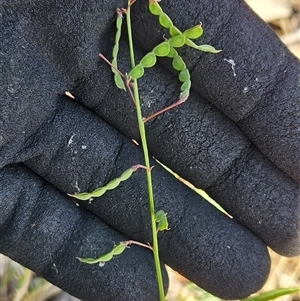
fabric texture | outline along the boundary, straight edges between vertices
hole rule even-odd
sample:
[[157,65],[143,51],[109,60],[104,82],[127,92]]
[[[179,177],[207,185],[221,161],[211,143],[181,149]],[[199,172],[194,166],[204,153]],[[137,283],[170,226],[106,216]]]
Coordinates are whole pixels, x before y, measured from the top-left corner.
[[[143,164],[142,150],[130,140],[139,140],[134,105],[127,92],[115,88],[109,66],[98,57],[99,51],[110,59],[115,33],[115,9],[126,6],[126,1],[69,0],[65,1],[5,1],[1,4],[0,53],[1,73],[0,154],[0,252],[23,264],[71,294],[83,300],[137,300],[154,301],[158,299],[152,251],[133,246],[103,266],[82,264],[75,257],[98,257],[120,241],[132,239],[151,244],[151,238],[145,172],[140,169],[116,189],[91,202],[76,202],[66,194],[92,190],[107,183],[135,164]],[[298,137],[300,91],[298,81],[299,62],[281,43],[265,24],[254,15],[242,1],[164,1],[160,4],[182,31],[202,21],[205,33],[198,42],[223,50],[218,54],[208,54],[185,48],[179,51],[191,70],[193,89],[186,103],[157,117],[146,124],[150,154],[196,186],[206,190],[233,218],[226,216],[175,178],[152,159],[155,206],[167,212],[170,230],[159,234],[160,254],[162,261],[211,293],[224,299],[241,299],[258,290],[264,283],[269,273],[270,263],[267,246],[285,256],[296,256],[300,250],[299,225],[299,141]],[[148,70],[139,83],[143,115],[147,116],[178,100],[180,84],[167,59],[160,59],[158,65]],[[164,38],[165,30],[160,29],[157,18],[146,12],[148,1],[139,0],[131,7],[137,60]],[[123,73],[130,71],[126,38],[122,36],[119,67]],[[167,274],[162,266],[166,291],[168,284]],[[63,94],[69,90],[75,97],[74,101]]]

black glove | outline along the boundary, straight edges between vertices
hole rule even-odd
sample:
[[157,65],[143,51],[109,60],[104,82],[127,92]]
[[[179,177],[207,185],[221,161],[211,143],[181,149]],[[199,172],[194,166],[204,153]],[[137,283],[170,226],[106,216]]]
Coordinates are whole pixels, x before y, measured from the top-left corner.
[[[134,106],[128,94],[115,88],[109,66],[97,57],[100,51],[109,58],[114,41],[116,7],[126,7],[126,1],[17,1],[5,0],[2,5],[1,50],[1,89],[0,178],[1,188],[0,207],[0,252],[23,264],[76,297],[86,300],[158,300],[152,252],[135,245],[101,267],[79,262],[75,257],[96,257],[110,250],[115,243],[128,239],[152,243],[144,171],[138,171],[125,183],[90,203],[80,201],[80,207],[66,194],[78,191],[90,191],[107,183],[134,164],[143,163],[142,151],[129,138],[139,139]],[[201,21],[205,31],[201,44],[210,44],[223,51],[219,54],[204,54],[191,49],[183,49],[181,53],[191,70],[194,91],[186,103],[148,122],[147,135],[151,154],[196,186],[203,188],[235,218],[225,216],[154,162],[153,176],[156,208],[167,211],[170,229],[159,234],[160,254],[163,261],[208,291],[225,299],[243,298],[261,287],[269,273],[269,257],[266,244],[285,257],[299,254],[299,205],[297,180],[299,176],[299,144],[296,133],[299,122],[299,94],[298,77],[299,63],[279,41],[265,24],[255,17],[242,1],[177,1],[164,0],[161,4],[177,26],[183,30]],[[148,70],[139,84],[144,117],[177,100],[179,88],[176,77],[163,66]],[[163,39],[164,30],[160,29],[156,18],[146,13],[148,1],[138,0],[132,8],[132,15],[137,57]],[[129,71],[126,43],[122,42],[120,71]],[[68,90],[76,97],[77,102],[63,95]]]

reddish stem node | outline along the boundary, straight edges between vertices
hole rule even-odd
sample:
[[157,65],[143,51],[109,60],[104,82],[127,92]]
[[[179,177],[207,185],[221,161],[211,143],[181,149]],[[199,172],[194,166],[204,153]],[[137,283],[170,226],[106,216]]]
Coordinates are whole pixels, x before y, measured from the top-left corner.
[[122,8],[118,8],[116,9],[117,17],[121,17],[120,18],[122,17],[123,19],[124,9]]
[[110,61],[101,53],[99,53],[99,57],[102,59],[116,71],[120,74],[121,77],[125,78],[124,74],[121,73],[116,67],[112,65]]
[[130,0],[128,6],[129,7],[130,7],[137,1],[135,0]]
[[153,251],[153,247],[149,244],[145,244],[134,240],[129,240],[128,241],[124,241],[120,242],[127,246],[128,247],[132,244],[139,245],[137,246],[142,246],[142,247],[150,249],[152,251]]
[[150,171],[155,167],[153,166],[152,166],[149,168],[145,166],[140,164],[137,164],[131,167],[135,172],[136,170],[141,168],[142,169]]
[[160,110],[153,114],[147,117],[143,118],[143,122],[145,123],[153,118],[154,118],[167,111],[171,109],[176,107],[185,102],[188,97],[186,96],[181,98],[178,101],[168,106],[161,110]]
[[132,99],[133,103],[136,104],[135,98],[133,94],[132,89],[134,86],[132,82],[131,82],[127,76],[126,75],[126,79],[125,83],[128,90]]

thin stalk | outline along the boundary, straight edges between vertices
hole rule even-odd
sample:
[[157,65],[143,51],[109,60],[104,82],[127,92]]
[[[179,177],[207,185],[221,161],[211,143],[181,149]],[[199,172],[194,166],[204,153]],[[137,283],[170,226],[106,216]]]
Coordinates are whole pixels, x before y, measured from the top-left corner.
[[135,244],[136,245],[142,246],[142,247],[150,249],[152,251],[153,251],[153,247],[150,245],[142,243],[138,241],[130,240],[122,242],[125,243],[127,245]]
[[[159,252],[158,241],[156,228],[155,211],[153,191],[152,182],[152,178],[150,166],[150,162],[147,144],[146,134],[145,127],[141,110],[139,95],[138,84],[135,78],[133,87],[134,95],[138,124],[142,147],[144,156],[144,161],[145,165],[148,169],[146,170],[147,182],[148,193],[150,214],[151,218],[151,223],[153,246],[153,253],[156,272],[158,288],[160,301],[164,301],[165,299],[163,283],[161,269],[160,265]],[[135,66],[134,51],[131,26],[130,9],[131,1],[129,0],[126,15],[127,26],[129,46],[131,65],[133,69]]]

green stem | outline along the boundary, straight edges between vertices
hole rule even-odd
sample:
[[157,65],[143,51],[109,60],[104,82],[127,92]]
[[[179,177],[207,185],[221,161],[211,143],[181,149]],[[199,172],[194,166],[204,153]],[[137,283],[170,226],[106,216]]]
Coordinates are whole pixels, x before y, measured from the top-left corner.
[[[148,193],[150,214],[151,218],[151,223],[153,246],[153,252],[156,272],[158,288],[160,301],[164,301],[165,299],[163,283],[160,263],[158,242],[156,226],[154,200],[152,182],[152,178],[150,166],[150,162],[147,144],[146,133],[141,110],[139,95],[138,84],[136,78],[134,81],[134,88],[133,88],[139,130],[143,152],[145,165],[148,169],[146,170],[147,182]],[[130,9],[130,0],[129,0],[126,15],[127,26],[129,45],[131,65],[133,69],[135,67],[134,50],[133,43],[131,26]]]

